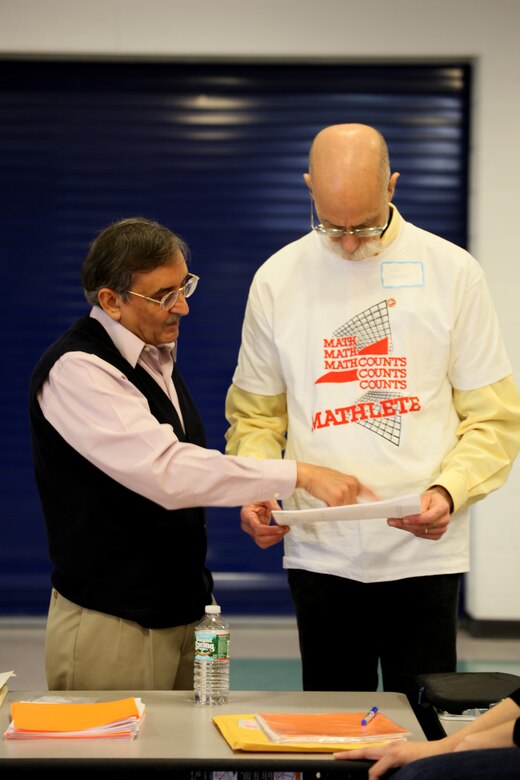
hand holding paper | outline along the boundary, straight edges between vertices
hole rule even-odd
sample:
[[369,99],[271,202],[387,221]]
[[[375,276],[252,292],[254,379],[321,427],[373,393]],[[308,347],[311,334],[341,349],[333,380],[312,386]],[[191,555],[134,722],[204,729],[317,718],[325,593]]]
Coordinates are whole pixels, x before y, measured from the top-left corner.
[[422,502],[422,508],[418,516],[401,519],[397,517],[389,518],[389,526],[406,531],[417,537],[430,542],[440,540],[448,528],[451,520],[453,505],[451,496],[445,488],[434,485],[424,492],[421,498]]

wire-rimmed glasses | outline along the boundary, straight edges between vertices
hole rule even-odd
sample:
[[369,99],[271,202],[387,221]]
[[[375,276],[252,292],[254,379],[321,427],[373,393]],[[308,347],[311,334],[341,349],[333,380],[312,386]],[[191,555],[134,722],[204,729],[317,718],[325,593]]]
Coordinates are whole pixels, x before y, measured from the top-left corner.
[[341,238],[347,235],[354,236],[361,238],[369,238],[381,236],[388,226],[390,215],[385,224],[381,226],[377,226],[361,228],[356,228],[349,230],[337,227],[327,227],[321,223],[315,224],[314,213],[314,201],[311,194],[310,221],[311,229],[320,234],[326,235],[331,238]]
[[153,298],[130,290],[124,291],[127,293],[155,303],[159,304],[162,309],[167,310],[172,308],[176,303],[179,297],[181,291],[186,299],[190,297],[194,293],[199,281],[200,277],[194,274],[189,274],[184,280],[183,284],[179,289],[168,292],[160,299]]

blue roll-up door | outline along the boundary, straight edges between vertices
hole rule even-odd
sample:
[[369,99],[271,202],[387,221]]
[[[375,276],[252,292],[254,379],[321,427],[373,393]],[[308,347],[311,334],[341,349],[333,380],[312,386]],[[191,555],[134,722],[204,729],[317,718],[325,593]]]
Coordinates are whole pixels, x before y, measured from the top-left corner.
[[[224,399],[235,365],[248,286],[257,267],[275,250],[308,230],[308,195],[303,179],[310,142],[318,130],[329,124],[351,121],[374,124],[387,136],[393,169],[401,172],[395,201],[406,218],[463,246],[466,241],[469,68],[459,62],[447,65],[340,65],[78,62],[0,61],[0,168],[3,341],[2,534],[0,549],[0,614],[39,614],[47,609],[49,574],[44,527],[32,473],[26,406],[29,375],[39,355],[76,317],[87,311],[79,283],[79,272],[88,244],[98,230],[115,219],[136,215],[157,219],[184,237],[192,248],[191,269],[202,278],[179,344],[179,363],[205,420],[209,447],[224,449]],[[209,564],[217,574],[218,597],[227,612],[268,613],[291,611],[281,564],[281,546],[262,552],[239,529],[238,509],[208,511],[210,543]]]

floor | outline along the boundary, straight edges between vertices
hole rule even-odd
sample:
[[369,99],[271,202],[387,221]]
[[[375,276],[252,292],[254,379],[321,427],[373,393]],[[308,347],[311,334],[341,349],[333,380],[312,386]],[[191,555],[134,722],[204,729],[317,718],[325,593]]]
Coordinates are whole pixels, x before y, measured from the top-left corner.
[[[295,623],[291,618],[237,618],[229,620],[232,634],[231,688],[235,690],[301,690],[299,656]],[[45,626],[42,618],[0,619],[0,672],[14,671],[17,675],[9,680],[9,690],[31,691],[46,690],[43,655]],[[520,675],[520,637],[510,638],[487,638],[475,637],[460,627],[458,641],[458,671],[503,671]]]

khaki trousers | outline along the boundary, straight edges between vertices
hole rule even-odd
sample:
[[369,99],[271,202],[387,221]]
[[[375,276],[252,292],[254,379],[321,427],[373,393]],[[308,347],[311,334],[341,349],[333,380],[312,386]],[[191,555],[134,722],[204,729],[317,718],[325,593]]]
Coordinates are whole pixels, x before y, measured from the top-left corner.
[[146,629],[134,622],[81,607],[65,598],[53,588],[48,616],[45,649],[46,678],[49,690],[191,690],[193,686],[193,666],[194,624],[162,629]]

